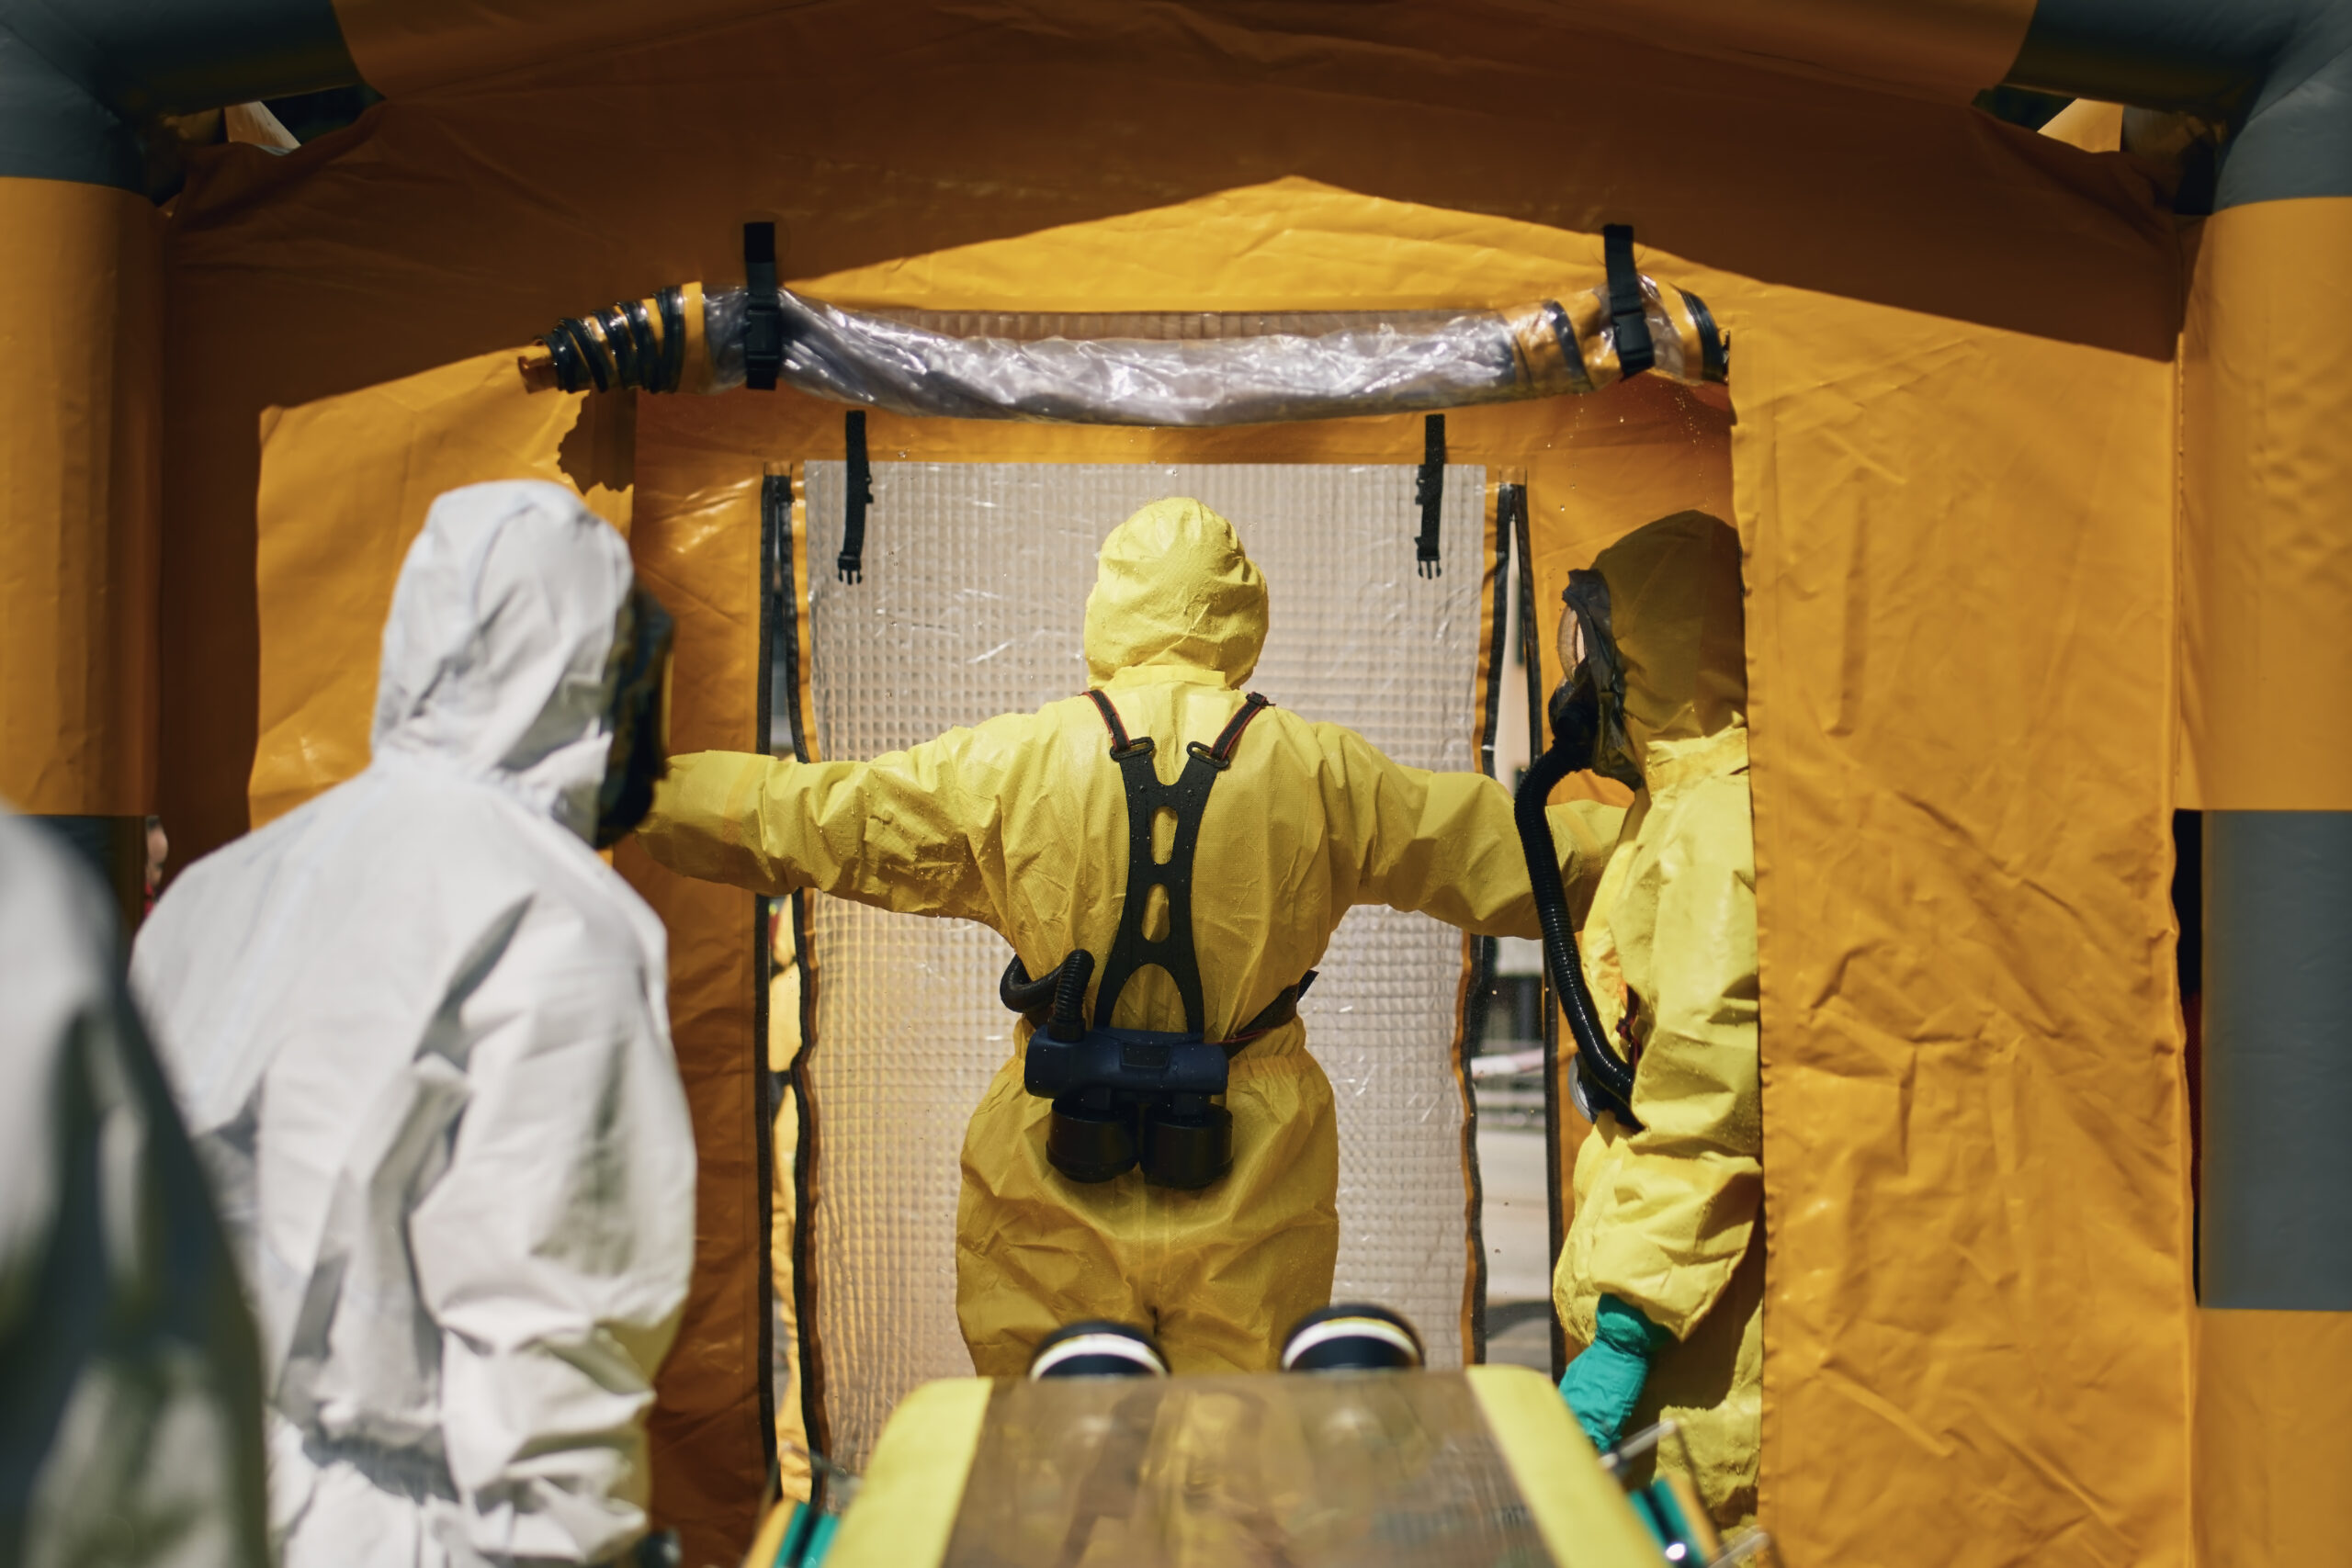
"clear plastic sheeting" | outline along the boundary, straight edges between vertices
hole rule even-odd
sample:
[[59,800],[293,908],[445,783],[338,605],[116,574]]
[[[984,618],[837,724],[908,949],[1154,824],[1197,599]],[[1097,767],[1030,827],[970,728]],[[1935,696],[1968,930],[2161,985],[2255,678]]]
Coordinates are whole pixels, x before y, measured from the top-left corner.
[[1058,1568],[1080,1563],[1144,1568],[1212,1563],[1487,1568],[1552,1560],[1469,1382],[1459,1375],[1300,1375],[1122,1380],[1076,1379],[1000,1384],[990,1397],[944,1560],[949,1568]]
[[[1159,426],[1216,426],[1433,410],[1595,389],[1622,378],[1604,288],[1516,310],[1283,315],[1201,313],[1075,316],[861,312],[780,290],[784,347],[777,384],[824,398],[905,415]],[[1644,276],[1640,282],[1658,374],[1687,382],[1724,379],[1726,350],[1712,319],[1695,298]],[[713,390],[743,385],[748,293],[741,288],[706,295],[704,308]]]
[[[1233,520],[1271,585],[1272,627],[1252,686],[1295,712],[1352,726],[1399,761],[1431,768],[1475,768],[1484,572],[1484,468],[1446,469],[1440,578],[1415,575],[1415,466],[1084,466],[876,463],[861,583],[846,586],[824,572],[804,586],[810,620],[809,716],[823,758],[865,759],[1006,711],[1030,709],[1083,689],[1082,617],[1100,539],[1139,505],[1170,494],[1194,495]],[[1008,946],[975,924],[896,915],[811,894],[816,1014],[808,1081],[813,1119],[811,1332],[831,1455],[862,1465],[897,1400],[925,1380],[970,1372],[954,1311],[954,1231],[963,1128],[994,1070],[1012,1051],[1013,1021],[995,995]],[[1458,1365],[1471,1246],[1464,1104],[1456,1066],[1465,939],[1428,918],[1363,908],[1343,922],[1306,1004],[1309,1045],[1333,1082],[1340,1137],[1340,1245],[1335,1294],[1393,1305],[1417,1323],[1433,1368]],[[831,562],[844,530],[844,464],[807,465],[808,561]]]
[[[1435,410],[1599,389],[1624,378],[1607,284],[1519,308],[1347,312],[1175,312],[1087,313],[851,310],[780,289],[767,343],[782,346],[775,384],[834,400],[906,415],[1150,426],[1216,426]],[[518,363],[530,390],[723,390],[745,384],[752,294],[741,287],[707,294],[695,284],[562,321]],[[1656,373],[1690,383],[1726,379],[1728,342],[1697,297],[1630,272],[1623,281],[1639,292]]]

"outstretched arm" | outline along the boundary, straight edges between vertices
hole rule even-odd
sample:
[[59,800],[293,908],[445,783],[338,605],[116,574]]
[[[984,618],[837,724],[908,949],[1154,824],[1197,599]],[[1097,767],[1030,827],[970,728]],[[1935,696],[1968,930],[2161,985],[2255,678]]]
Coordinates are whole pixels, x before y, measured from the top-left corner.
[[[1339,797],[1329,803],[1338,870],[1353,891],[1351,900],[1422,912],[1475,933],[1534,938],[1540,934],[1510,796],[1498,782],[1476,773],[1432,772],[1396,763],[1355,733],[1338,726],[1315,726],[1325,751],[1327,788]],[[1584,908],[1618,836],[1625,808],[1588,800],[1552,807],[1547,813],[1573,907]]]
[[929,742],[866,762],[801,763],[739,753],[707,752],[674,758],[639,840],[656,861],[681,874],[777,895],[807,886],[890,910],[1000,922],[989,869],[997,863],[999,759],[1020,746],[1025,716],[1011,716],[974,729],[955,729]]

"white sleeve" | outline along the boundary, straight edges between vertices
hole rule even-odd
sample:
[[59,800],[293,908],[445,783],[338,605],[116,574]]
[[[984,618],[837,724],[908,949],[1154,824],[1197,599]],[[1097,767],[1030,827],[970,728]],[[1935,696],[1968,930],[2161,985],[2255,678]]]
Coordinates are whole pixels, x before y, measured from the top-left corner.
[[685,1100],[662,1017],[663,977],[645,973],[661,956],[620,936],[621,919],[598,921],[542,900],[463,1006],[458,1035],[469,1092],[447,1168],[409,1218],[419,1289],[440,1333],[443,1439],[471,1547],[493,1561],[606,1562],[644,1532],[650,1481],[645,1428],[655,1371],[677,1332],[693,1256],[695,1148]]

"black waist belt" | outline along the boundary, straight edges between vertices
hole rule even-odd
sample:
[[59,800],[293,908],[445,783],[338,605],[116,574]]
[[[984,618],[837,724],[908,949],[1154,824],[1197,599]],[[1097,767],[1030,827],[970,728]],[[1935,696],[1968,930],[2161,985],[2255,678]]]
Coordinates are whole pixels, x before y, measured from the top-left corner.
[[[1309,968],[1295,984],[1286,987],[1231,1038],[1211,1043],[1222,1047],[1229,1057],[1238,1056],[1252,1043],[1294,1021],[1298,1015],[1298,1004],[1319,973]],[[1052,973],[1043,983],[1032,982],[1016,955],[1004,976],[1000,988],[1007,994],[1041,984],[1047,993],[1045,999],[1021,1010],[1023,1017],[1038,1032],[1045,1031],[1051,1014]]]

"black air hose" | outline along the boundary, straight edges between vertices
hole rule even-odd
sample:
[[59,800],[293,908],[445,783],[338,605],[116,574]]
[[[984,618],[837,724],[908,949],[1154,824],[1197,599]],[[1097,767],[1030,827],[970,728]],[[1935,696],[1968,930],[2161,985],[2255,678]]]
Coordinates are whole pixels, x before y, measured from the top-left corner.
[[1545,812],[1551,791],[1578,765],[1569,748],[1556,744],[1533,761],[1520,784],[1514,799],[1514,818],[1524,853],[1542,933],[1544,964],[1579,1057],[1593,1084],[1622,1119],[1634,1126],[1630,1110],[1635,1068],[1610,1046],[1583,976],[1555,845]]
[[1084,1012],[1085,992],[1096,963],[1091,953],[1080,948],[1069,954],[1061,964],[1035,980],[1031,979],[1021,959],[1015,954],[1000,979],[1000,997],[1008,1010],[1023,1014],[1034,1014],[1050,1004],[1050,1016],[1042,1028],[1055,1040],[1076,1041],[1085,1033]]
[[1061,964],[1047,1031],[1054,1040],[1069,1042],[1080,1040],[1087,1032],[1084,1015],[1085,992],[1095,964],[1092,953],[1083,949],[1074,950]]

